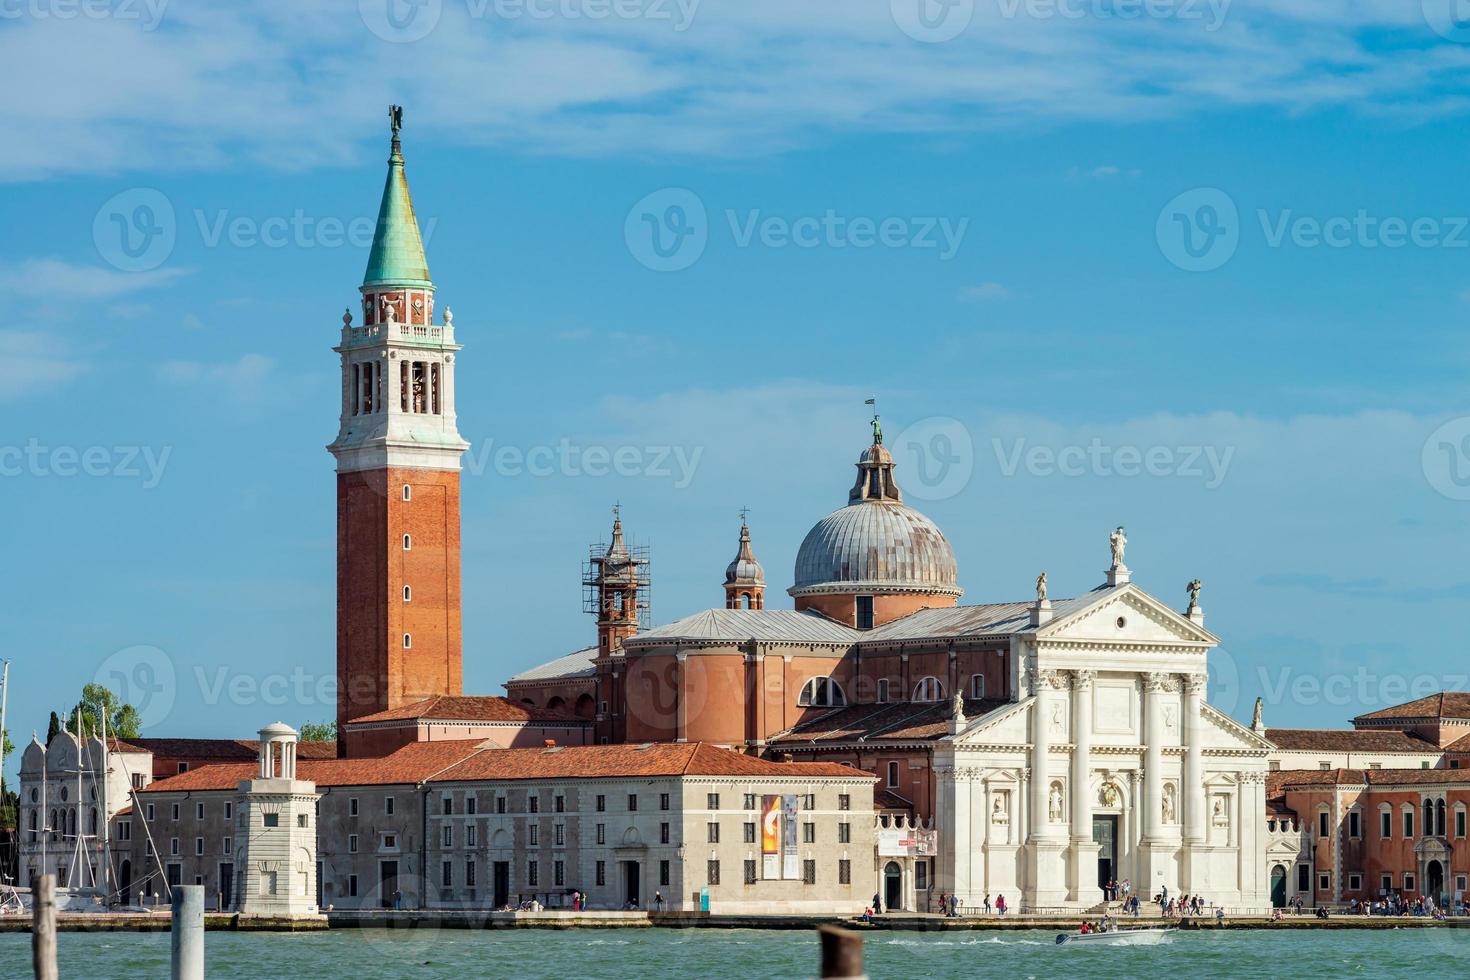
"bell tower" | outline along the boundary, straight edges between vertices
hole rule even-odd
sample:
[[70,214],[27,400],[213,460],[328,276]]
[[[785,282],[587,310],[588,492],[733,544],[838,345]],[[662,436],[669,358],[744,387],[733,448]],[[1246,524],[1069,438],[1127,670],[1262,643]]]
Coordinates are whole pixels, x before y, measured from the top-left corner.
[[727,566],[724,586],[727,609],[763,609],[765,585],[763,569],[753,553],[750,531],[746,519],[747,511],[742,508],[741,515],[742,521],[736,558]]
[[405,174],[400,137],[402,109],[394,105],[389,111],[392,134],[388,171],[361,293],[361,325],[354,325],[351,309],[344,314],[339,346],[342,376],[339,434],[328,448],[337,460],[338,626],[337,655],[339,756],[352,754],[344,723],[433,695],[462,693],[461,643],[460,460],[468,445],[458,434],[455,410],[455,343],[452,311],[446,307],[441,322],[434,323],[435,295]]
[[620,516],[620,507],[615,506],[611,543],[590,545],[588,561],[583,569],[584,610],[597,618],[598,650],[595,658],[597,693],[595,729],[599,742],[604,744],[624,742],[626,727],[622,682],[625,673],[622,643],[647,623],[649,608],[648,554],[646,547],[629,546],[626,542]]

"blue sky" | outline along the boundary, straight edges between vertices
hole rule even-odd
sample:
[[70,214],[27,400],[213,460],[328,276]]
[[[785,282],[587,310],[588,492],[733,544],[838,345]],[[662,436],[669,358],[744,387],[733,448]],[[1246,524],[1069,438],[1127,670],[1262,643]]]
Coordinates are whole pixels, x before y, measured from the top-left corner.
[[[7,506],[9,727],[19,742],[99,672],[166,688],[145,714],[151,734],[241,736],[272,720],[328,719],[334,652],[334,482],[326,444],[335,435],[339,315],[356,301],[386,157],[386,104],[405,104],[404,152],[440,300],[457,314],[460,430],[474,445],[463,483],[465,687],[492,694],[509,674],[588,643],[593,624],[580,612],[579,563],[620,500],[630,532],[653,549],[653,617],[663,622],[716,603],[744,505],[778,606],[804,530],[842,502],[867,431],[864,399],[876,395],[909,498],[952,538],[968,602],[1023,599],[1042,568],[1059,596],[1100,583],[1110,527],[1127,524],[1136,582],[1182,607],[1186,580],[1201,577],[1208,625],[1222,637],[1212,698],[1240,717],[1264,694],[1269,722],[1325,726],[1432,689],[1469,687],[1463,638],[1470,584],[1461,559],[1470,497],[1469,207],[1462,177],[1470,48],[1448,2],[1151,4],[999,0],[854,3],[464,2],[321,4],[114,4],[86,17],[38,0],[0,22],[0,78],[9,92],[0,246],[0,491]],[[619,476],[582,457],[588,446],[622,452]],[[556,453],[551,474],[530,474],[517,453]]]

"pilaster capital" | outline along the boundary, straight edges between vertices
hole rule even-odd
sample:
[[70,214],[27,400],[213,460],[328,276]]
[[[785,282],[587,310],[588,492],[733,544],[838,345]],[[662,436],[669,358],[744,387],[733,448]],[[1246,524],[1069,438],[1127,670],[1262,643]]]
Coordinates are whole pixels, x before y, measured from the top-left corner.
[[1069,681],[1064,672],[1053,669],[1045,669],[1036,671],[1036,682],[1038,689],[1065,690]]
[[1172,676],[1166,672],[1148,672],[1143,675],[1143,686],[1145,693],[1155,694],[1165,692],[1171,689],[1173,683]]
[[1202,696],[1206,690],[1208,678],[1206,674],[1187,674],[1181,676],[1181,683],[1186,694],[1192,696]]
[[1075,691],[1086,691],[1091,689],[1097,672],[1093,670],[1076,670],[1072,672],[1072,686]]

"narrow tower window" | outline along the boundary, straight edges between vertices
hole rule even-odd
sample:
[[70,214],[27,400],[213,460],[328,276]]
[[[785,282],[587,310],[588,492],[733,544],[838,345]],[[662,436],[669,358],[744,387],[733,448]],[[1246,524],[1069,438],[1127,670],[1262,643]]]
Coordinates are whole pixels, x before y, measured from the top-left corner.
[[402,499],[409,502],[412,498],[412,489],[410,485],[405,484],[402,489]]
[[403,636],[403,649],[411,649],[412,643],[411,634],[405,633]]
[[409,602],[412,598],[411,586],[405,585],[403,588],[403,602]]
[[352,364],[349,384],[351,401],[350,412],[354,417],[360,413],[361,373],[361,366],[357,364]]
[[411,550],[412,545],[411,536],[412,535],[406,534],[403,537],[403,550],[407,551]]
[[410,390],[409,369],[409,365],[407,361],[400,361],[399,381],[400,397],[400,411],[406,413],[409,411],[409,394]]
[[441,369],[439,363],[435,363],[430,366],[431,380],[432,404],[432,413],[437,415],[441,413],[441,401],[440,397],[441,383]]

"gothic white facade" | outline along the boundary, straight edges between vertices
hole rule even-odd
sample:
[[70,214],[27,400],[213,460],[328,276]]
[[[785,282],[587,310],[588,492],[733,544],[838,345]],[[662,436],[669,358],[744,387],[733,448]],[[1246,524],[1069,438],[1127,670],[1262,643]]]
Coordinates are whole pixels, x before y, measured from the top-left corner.
[[939,833],[938,887],[977,902],[986,893],[1027,909],[1092,908],[1104,899],[1099,882],[1128,880],[1145,902],[1167,886],[1170,895],[1197,894],[1228,908],[1266,909],[1270,903],[1264,868],[1264,792],[1270,743],[1205,702],[1207,653],[1219,641],[1205,629],[1198,605],[1182,615],[1128,582],[1128,570],[1120,564],[1110,571],[1107,585],[1054,611],[1044,598],[1032,610],[1033,628],[1011,638],[1015,702],[976,718],[957,717],[935,751]]

